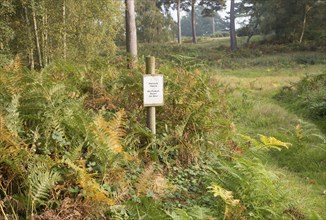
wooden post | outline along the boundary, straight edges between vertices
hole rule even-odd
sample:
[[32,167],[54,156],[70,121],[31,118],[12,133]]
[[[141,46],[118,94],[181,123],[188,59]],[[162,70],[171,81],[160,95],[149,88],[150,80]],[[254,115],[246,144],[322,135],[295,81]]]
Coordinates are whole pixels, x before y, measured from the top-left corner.
[[[152,134],[156,135],[156,110],[154,106],[149,106],[151,107],[147,107],[147,127],[151,130]],[[147,56],[149,57],[146,57],[146,74],[149,74],[154,75],[155,73],[155,57],[151,56]]]

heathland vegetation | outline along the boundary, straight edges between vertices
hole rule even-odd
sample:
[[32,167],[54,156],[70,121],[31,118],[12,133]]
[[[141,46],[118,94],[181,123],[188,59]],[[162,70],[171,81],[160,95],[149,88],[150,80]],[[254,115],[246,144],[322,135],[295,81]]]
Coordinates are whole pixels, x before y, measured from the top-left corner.
[[[325,219],[326,107],[326,71],[325,16],[321,12],[326,8],[322,1],[297,1],[296,7],[285,1],[274,0],[262,5],[257,1],[242,1],[235,5],[236,16],[245,14],[251,18],[249,24],[239,31],[236,48],[230,49],[229,35],[220,35],[218,27],[212,36],[198,36],[194,44],[192,38],[183,37],[178,44],[170,39],[175,36],[174,22],[166,10],[180,4],[182,11],[196,5],[206,17],[220,19],[214,12],[223,6],[223,1],[164,1],[138,0],[135,5],[137,30],[138,44],[132,46],[134,36],[125,38],[133,30],[123,29],[123,3],[115,0],[78,1],[62,0],[59,6],[52,1],[18,1],[6,0],[0,3],[0,135],[0,219],[200,219],[204,220],[213,219]],[[146,126],[142,79],[146,69],[145,56],[156,56],[156,73],[164,75],[164,106],[156,107],[157,134],[153,135]],[[286,22],[270,19],[274,13],[292,18]],[[132,12],[125,17],[132,18]],[[183,19],[191,17],[190,12]],[[124,46],[127,40],[127,53]]]

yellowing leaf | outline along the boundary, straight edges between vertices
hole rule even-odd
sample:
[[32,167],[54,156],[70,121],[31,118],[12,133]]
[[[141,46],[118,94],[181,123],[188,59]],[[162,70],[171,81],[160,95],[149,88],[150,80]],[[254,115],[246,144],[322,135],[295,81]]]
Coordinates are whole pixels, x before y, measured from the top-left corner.
[[279,146],[280,147],[284,147],[288,149],[288,147],[292,144],[284,142],[283,142],[273,137],[268,137],[260,134],[259,137],[260,135],[260,141],[266,146],[272,147],[276,148],[280,150]]
[[241,135],[240,133],[240,136],[244,139],[248,141],[256,146],[259,145],[259,142],[253,138],[249,137],[251,136]]
[[236,200],[233,198],[232,191],[230,191],[226,190],[218,185],[214,184],[208,187],[208,189],[212,189],[209,191],[212,192],[215,198],[216,197],[221,197],[224,202],[229,205],[235,206],[235,205],[239,204],[240,200]]
[[93,131],[97,139],[98,143],[105,145],[115,154],[123,152],[123,148],[120,142],[120,139],[124,136],[125,132],[123,128],[123,122],[125,119],[125,112],[123,110],[116,113],[116,115],[111,121],[107,122],[103,116],[99,114],[100,115],[97,115],[94,122]]

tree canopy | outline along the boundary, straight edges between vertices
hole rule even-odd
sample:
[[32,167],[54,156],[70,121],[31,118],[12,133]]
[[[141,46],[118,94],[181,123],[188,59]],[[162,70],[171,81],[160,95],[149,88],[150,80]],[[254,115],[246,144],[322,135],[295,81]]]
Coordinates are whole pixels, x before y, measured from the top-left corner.
[[[87,61],[98,55],[114,54],[116,47],[115,43],[118,32],[121,40],[125,41],[125,34],[121,32],[124,26],[123,18],[124,14],[123,1],[109,0],[82,0],[78,1],[68,0],[59,0],[54,2],[49,0],[2,0],[0,4],[0,64],[4,66],[14,55],[19,54],[30,67],[43,67],[53,60],[63,59]],[[326,32],[326,2],[319,0],[290,0],[286,1],[278,0],[263,1],[257,0],[243,0],[235,2],[236,16],[247,16],[249,21],[238,33],[249,37],[248,42],[252,35],[257,33],[272,36],[276,42],[303,42],[307,40],[317,40],[324,39]],[[170,9],[177,9],[178,0],[136,0],[136,18],[138,38],[139,42],[166,42],[174,39],[179,29],[170,14]],[[214,31],[229,30],[229,21],[222,20],[215,12],[224,6],[225,1],[217,0],[212,1],[204,0],[180,0],[180,10],[187,13],[182,19],[182,31],[184,36],[191,36],[194,29],[197,35],[202,36],[211,35]],[[194,21],[190,12],[192,4],[194,8]]]
[[137,32],[140,42],[150,42],[148,43],[157,42],[165,42],[174,39],[175,31],[175,27],[176,25],[169,13],[165,14],[160,10],[159,5],[156,4],[155,1],[149,0],[137,0],[136,3],[136,9],[137,15],[136,19],[137,23]]
[[[209,36],[215,33],[212,31],[215,30],[215,32],[229,31],[229,22],[225,20],[218,14],[217,13],[210,17],[205,16],[204,17],[202,13],[203,9],[202,7],[197,7],[195,12],[196,20],[196,32],[198,36]],[[187,12],[185,16],[183,16],[181,21],[182,27],[182,35],[185,36],[192,36],[191,23],[191,13]],[[214,24],[214,29],[213,27]]]
[[258,0],[242,0],[239,5],[238,12],[250,16],[250,20],[247,26],[251,31],[254,28],[258,28],[259,32],[263,34],[273,34],[276,41],[291,42],[302,42],[303,35],[307,39],[317,39],[325,35],[326,35],[326,2],[318,0],[291,0],[285,1],[279,0],[275,0],[263,2]]
[[114,39],[120,28],[123,16],[121,8],[121,2],[113,0],[98,1],[88,0],[75,1],[67,0],[52,1],[48,0],[37,1],[31,0],[20,1],[16,0],[5,0],[0,3],[0,53],[20,54],[23,59],[28,60],[29,65],[33,64],[35,59],[36,66],[43,66],[51,60],[66,58],[73,60],[89,60],[96,55],[112,53],[115,49]]

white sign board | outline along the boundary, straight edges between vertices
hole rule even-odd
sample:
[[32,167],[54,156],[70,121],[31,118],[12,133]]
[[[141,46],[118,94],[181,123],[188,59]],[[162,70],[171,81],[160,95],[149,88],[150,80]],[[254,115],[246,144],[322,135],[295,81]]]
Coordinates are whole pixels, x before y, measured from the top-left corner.
[[143,78],[143,82],[144,106],[161,106],[164,104],[163,93],[163,75],[144,75]]

